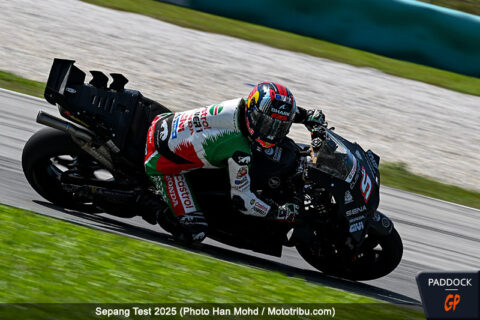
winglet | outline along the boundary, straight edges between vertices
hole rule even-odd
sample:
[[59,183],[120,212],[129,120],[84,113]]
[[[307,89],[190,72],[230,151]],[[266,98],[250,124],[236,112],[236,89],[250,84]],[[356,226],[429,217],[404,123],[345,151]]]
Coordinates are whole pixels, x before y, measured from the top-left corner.
[[114,90],[119,91],[123,90],[126,83],[128,83],[128,79],[124,76],[122,74],[116,73],[112,73],[110,74],[113,79],[113,82],[111,83],[109,88]]

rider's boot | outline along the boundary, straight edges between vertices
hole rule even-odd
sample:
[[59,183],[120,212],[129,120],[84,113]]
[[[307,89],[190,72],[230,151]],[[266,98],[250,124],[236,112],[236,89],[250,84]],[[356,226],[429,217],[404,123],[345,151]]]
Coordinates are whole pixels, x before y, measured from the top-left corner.
[[154,225],[160,220],[160,216],[166,215],[169,208],[167,204],[163,200],[156,196],[150,193],[143,193],[137,197],[136,202],[137,206],[137,210],[140,216],[147,222]]
[[197,212],[187,213],[178,217],[178,221],[181,227],[182,231],[179,237],[181,241],[182,240],[187,242],[200,243],[205,239],[208,227],[208,224],[205,217],[202,212],[198,211]]

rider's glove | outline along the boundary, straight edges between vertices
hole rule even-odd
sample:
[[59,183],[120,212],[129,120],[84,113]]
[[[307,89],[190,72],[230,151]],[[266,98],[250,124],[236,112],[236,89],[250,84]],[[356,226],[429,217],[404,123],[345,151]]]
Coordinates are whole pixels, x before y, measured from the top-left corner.
[[277,216],[274,218],[278,221],[281,221],[294,222],[296,217],[299,213],[299,205],[292,203],[287,203],[278,207]]
[[316,109],[314,110],[307,110],[307,113],[305,121],[304,120],[305,125],[312,126],[316,125],[320,125],[321,126],[325,124],[325,116],[321,110]]

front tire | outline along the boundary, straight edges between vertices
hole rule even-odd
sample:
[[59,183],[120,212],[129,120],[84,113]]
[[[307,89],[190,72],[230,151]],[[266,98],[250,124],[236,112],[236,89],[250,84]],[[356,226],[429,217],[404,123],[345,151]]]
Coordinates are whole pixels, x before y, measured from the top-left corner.
[[394,270],[400,262],[403,254],[403,246],[401,238],[394,227],[389,235],[381,237],[370,237],[368,243],[374,245],[367,246],[361,253],[342,260],[331,257],[319,256],[319,250],[303,244],[296,247],[300,255],[311,265],[317,269],[329,275],[335,276],[352,280],[372,280],[385,276]]

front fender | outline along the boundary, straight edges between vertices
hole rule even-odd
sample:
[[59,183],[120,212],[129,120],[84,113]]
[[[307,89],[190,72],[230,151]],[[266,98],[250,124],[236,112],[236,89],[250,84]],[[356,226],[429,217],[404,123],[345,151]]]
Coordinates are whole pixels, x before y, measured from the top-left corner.
[[393,229],[393,224],[392,220],[385,215],[379,211],[377,210],[373,215],[369,222],[368,231],[367,229],[368,234],[370,234],[380,236],[385,236],[390,235]]

